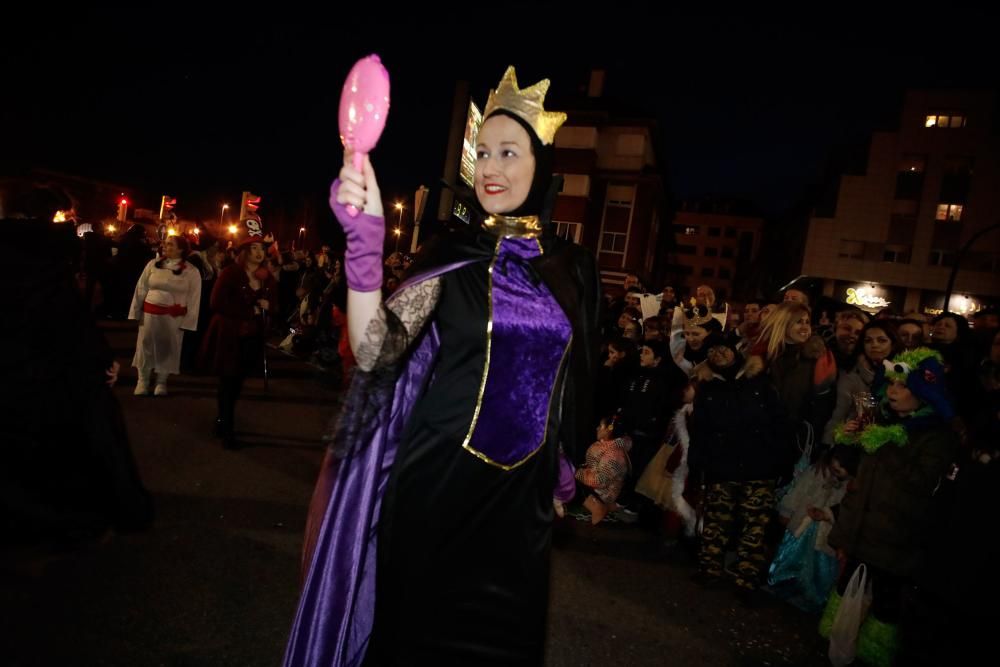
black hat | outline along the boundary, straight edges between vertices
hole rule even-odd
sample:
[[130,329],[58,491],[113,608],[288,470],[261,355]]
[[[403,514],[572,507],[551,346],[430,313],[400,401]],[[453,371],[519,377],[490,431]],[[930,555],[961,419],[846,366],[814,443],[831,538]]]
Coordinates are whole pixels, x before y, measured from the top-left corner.
[[[703,344],[703,348],[706,353],[706,360],[712,371],[719,374],[728,379],[732,379],[744,365],[744,358],[737,348],[735,339],[726,336],[719,332],[714,332],[705,338]],[[728,366],[720,367],[713,364],[709,354],[712,349],[718,347],[724,347],[730,350],[733,356],[733,363]]]
[[273,237],[269,234],[264,234],[260,219],[256,217],[249,218],[244,221],[246,232],[246,236],[239,241],[238,248],[242,249],[244,247],[254,243],[259,243],[266,248],[273,242]]

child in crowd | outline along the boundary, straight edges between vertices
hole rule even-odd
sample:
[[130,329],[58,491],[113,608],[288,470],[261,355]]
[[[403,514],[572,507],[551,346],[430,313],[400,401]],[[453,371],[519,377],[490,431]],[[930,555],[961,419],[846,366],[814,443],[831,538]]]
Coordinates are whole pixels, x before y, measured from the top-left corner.
[[827,545],[827,539],[842,500],[856,473],[860,457],[860,450],[844,445],[837,445],[825,460],[810,467],[798,476],[778,506],[779,521],[787,528],[769,571],[768,585],[775,594],[805,611],[818,612],[822,609],[837,578],[839,567],[835,552]]
[[597,428],[597,441],[588,448],[584,466],[578,469],[575,474],[576,480],[591,490],[583,504],[591,513],[591,522],[596,526],[608,513],[617,509],[617,499],[630,468],[628,453],[633,445],[629,436],[621,436],[619,423],[612,417],[602,418]]

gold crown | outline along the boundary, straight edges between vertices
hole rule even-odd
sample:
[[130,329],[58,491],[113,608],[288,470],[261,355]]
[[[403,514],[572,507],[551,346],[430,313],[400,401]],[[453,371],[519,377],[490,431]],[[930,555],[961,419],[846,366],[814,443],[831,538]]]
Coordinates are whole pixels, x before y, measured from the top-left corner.
[[699,304],[693,298],[690,306],[683,309],[684,318],[687,325],[693,325],[700,326],[707,323],[713,319],[712,309],[707,306]]
[[550,85],[549,79],[544,79],[523,90],[519,89],[516,78],[515,68],[509,65],[495,91],[491,89],[483,117],[488,118],[493,111],[501,109],[513,113],[530,125],[544,146],[552,144],[556,133],[568,116],[562,112],[548,112],[543,109],[543,101]]

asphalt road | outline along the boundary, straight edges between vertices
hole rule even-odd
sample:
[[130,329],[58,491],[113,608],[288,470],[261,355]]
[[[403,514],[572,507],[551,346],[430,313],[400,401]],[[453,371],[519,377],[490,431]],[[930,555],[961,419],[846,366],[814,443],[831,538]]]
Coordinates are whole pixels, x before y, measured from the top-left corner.
[[[115,391],[124,408],[139,469],[156,502],[157,518],[152,530],[136,535],[113,535],[75,550],[56,552],[36,546],[15,549],[0,556],[0,665],[279,666],[296,603],[305,513],[323,451],[318,439],[336,410],[337,388],[317,369],[271,350],[271,382],[265,392],[262,380],[249,380],[238,409],[237,428],[245,449],[225,452],[211,434],[215,410],[215,379],[183,375],[172,379],[168,398],[133,397],[134,369],[128,368],[136,335],[128,323],[109,323],[106,331],[122,362],[123,376]],[[773,599],[750,610],[740,605],[730,589],[703,591],[688,580],[694,565],[684,556],[664,557],[656,540],[634,525],[604,524],[596,527],[570,517],[557,523],[554,541],[547,664],[553,667],[585,665],[825,665],[824,648],[815,633],[816,619]]]

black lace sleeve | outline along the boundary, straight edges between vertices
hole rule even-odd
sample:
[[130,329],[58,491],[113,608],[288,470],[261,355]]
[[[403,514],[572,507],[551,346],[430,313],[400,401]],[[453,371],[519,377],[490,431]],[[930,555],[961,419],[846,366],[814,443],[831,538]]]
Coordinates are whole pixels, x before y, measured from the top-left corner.
[[[441,288],[440,279],[431,279],[414,285],[399,292],[379,307],[377,315],[367,327],[365,339],[355,354],[358,364],[351,379],[351,385],[322,438],[337,458],[344,458],[351,454],[353,448],[362,446],[368,440],[365,436],[383,425],[387,420],[397,374],[396,364],[417,337],[437,304]],[[365,364],[361,363],[364,355]]]
[[381,305],[366,329],[363,340],[359,343],[354,353],[359,368],[364,371],[370,371],[377,368],[392,365],[408,350],[411,343],[420,332],[436,306],[440,295],[441,285],[440,278],[432,278],[402,289]]

